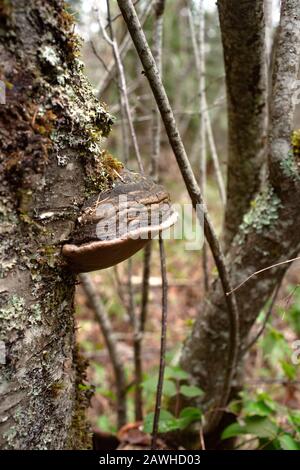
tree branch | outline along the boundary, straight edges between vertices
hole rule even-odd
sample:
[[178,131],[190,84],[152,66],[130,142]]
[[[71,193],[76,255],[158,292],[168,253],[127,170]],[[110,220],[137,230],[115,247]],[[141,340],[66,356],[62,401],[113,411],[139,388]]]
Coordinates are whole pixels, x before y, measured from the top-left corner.
[[121,359],[121,355],[118,351],[117,343],[113,333],[113,329],[108,314],[100,297],[97,293],[90,276],[82,273],[79,276],[80,281],[89,303],[95,315],[95,317],[99,324],[107,347],[114,372],[116,384],[117,405],[118,427],[121,428],[126,422],[126,382],[125,373],[122,360]]
[[161,261],[162,289],[162,310],[161,333],[160,362],[158,384],[157,388],[156,401],[153,425],[151,448],[152,450],[156,450],[156,444],[159,425],[159,420],[162,396],[165,365],[166,342],[167,326],[168,302],[168,290],[167,275],[165,254],[163,240],[161,234],[159,234],[160,259]]

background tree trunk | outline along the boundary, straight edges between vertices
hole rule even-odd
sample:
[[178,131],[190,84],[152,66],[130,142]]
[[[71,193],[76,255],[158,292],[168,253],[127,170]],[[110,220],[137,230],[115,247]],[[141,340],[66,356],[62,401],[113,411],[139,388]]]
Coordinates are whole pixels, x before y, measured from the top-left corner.
[[227,178],[227,202],[225,216],[224,241],[226,249],[228,249],[242,221],[244,214],[248,211],[251,201],[260,187],[260,176],[263,165],[266,161],[267,127],[267,70],[264,4],[264,0],[250,0],[246,1],[234,0],[219,0],[218,4],[226,77],[228,120],[228,155]]
[[84,381],[84,365],[77,352],[74,340],[73,304],[75,279],[66,269],[60,255],[61,243],[69,236],[86,195],[107,188],[111,181],[109,168],[105,162],[105,155],[101,149],[101,139],[110,131],[111,119],[104,107],[96,100],[89,85],[82,74],[82,65],[78,58],[78,39],[73,33],[72,16],[65,11],[61,0],[11,0],[0,5],[0,78],[6,87],[6,104],[0,104],[0,183],[1,193],[0,212],[1,222],[0,339],[5,348],[5,363],[0,365],[0,449],[72,449],[87,448],[90,444],[84,413],[88,396],[77,386]]

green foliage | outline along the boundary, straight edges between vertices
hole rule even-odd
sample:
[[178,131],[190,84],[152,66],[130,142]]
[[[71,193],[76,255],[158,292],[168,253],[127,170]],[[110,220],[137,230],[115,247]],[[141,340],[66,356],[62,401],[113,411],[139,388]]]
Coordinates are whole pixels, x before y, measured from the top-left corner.
[[[294,382],[297,378],[298,366],[292,362],[293,350],[289,341],[299,335],[300,311],[300,293],[297,285],[288,287],[290,295],[285,298],[284,307],[277,307],[278,319],[273,317],[267,325],[263,337],[256,346],[263,354],[263,366],[260,370],[260,374],[266,378],[265,383],[270,383],[268,387],[269,393],[259,389],[251,392],[244,391],[240,393],[240,398],[231,402],[228,408],[230,412],[236,415],[236,421],[227,427],[222,434],[222,439],[238,438],[238,448],[251,441],[251,448],[255,448],[267,450],[300,450],[300,414],[298,410],[290,409],[289,396],[294,393]],[[272,319],[274,324],[281,326],[281,332],[271,324]],[[285,330],[291,326],[297,336],[293,336],[293,332],[290,327],[287,334]]]
[[102,415],[98,417],[97,421],[97,425],[103,432],[112,433],[116,433],[117,431],[117,429],[115,425],[114,426],[108,416],[104,415]]
[[[202,415],[201,411],[197,408],[191,407],[185,407],[180,413],[177,419],[173,414],[166,410],[162,409],[160,413],[159,426],[159,433],[165,433],[175,431],[182,430],[188,427],[192,423],[201,419]],[[144,421],[144,432],[151,433],[153,428],[154,412],[150,412],[146,417]]]
[[[223,432],[221,437],[223,440],[235,437],[247,436],[256,438],[257,443],[255,447],[260,448],[278,450],[278,449],[289,450],[300,450],[300,413],[297,411],[290,411],[283,405],[272,399],[267,393],[261,392],[250,395],[245,392],[241,392],[241,402],[236,401],[231,403],[229,408],[232,412],[236,412],[239,407],[237,421],[228,426]],[[289,418],[284,420],[285,415]]]
[[290,303],[286,317],[287,322],[288,322],[291,327],[295,332],[298,336],[300,333],[300,286],[297,285],[296,287],[291,286],[289,287],[290,297],[291,302]]
[[[167,366],[165,370],[165,377],[163,389],[163,406],[166,406],[161,411],[159,425],[159,432],[164,433],[178,430],[182,430],[186,428],[191,424],[202,419],[202,411],[198,408],[188,406],[183,408],[178,416],[175,416],[166,409],[168,405],[168,399],[173,398],[177,399],[180,395],[189,398],[198,398],[203,395],[203,391],[198,387],[193,385],[181,384],[180,381],[188,381],[189,375],[178,366]],[[155,397],[157,389],[158,374],[152,374],[145,379],[142,384],[143,388],[147,393],[148,401],[152,409],[155,401]],[[144,432],[152,432],[154,414],[152,411],[145,417],[144,424]]]
[[[273,370],[279,372],[284,375],[287,380],[295,380],[297,375],[297,366],[291,362],[291,359],[293,352],[290,346],[282,333],[272,326],[267,324],[267,330],[263,339],[261,343],[262,349],[265,355],[265,359]],[[289,318],[289,314],[288,312],[287,318]]]
[[203,396],[204,393],[203,392],[199,387],[191,385],[182,385],[180,388],[180,393],[185,396],[191,398],[193,398]]

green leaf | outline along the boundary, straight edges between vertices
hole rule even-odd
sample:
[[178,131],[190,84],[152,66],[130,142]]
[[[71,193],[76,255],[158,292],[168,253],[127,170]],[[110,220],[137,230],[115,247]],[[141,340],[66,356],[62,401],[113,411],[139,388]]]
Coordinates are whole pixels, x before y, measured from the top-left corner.
[[178,366],[167,366],[165,369],[165,378],[170,379],[182,380],[186,380],[189,378],[189,374],[183,370]]
[[275,438],[278,433],[278,429],[277,425],[267,418],[259,416],[252,416],[246,418],[244,424],[234,423],[228,426],[223,432],[221,438],[226,439],[237,436],[241,434],[250,434],[256,436],[260,438],[266,438],[271,440]]
[[[159,432],[162,433],[170,432],[170,431],[178,429],[178,424],[176,419],[169,411],[165,410],[162,409],[160,413],[159,426]],[[151,433],[153,429],[154,412],[151,412],[145,417],[144,422],[144,432],[149,433]]]
[[103,397],[109,398],[113,400],[117,399],[116,398],[116,396],[115,392],[109,389],[102,387],[96,387],[95,391],[100,395],[105,396]]
[[198,387],[193,385],[182,385],[180,388],[180,393],[185,396],[191,398],[203,396],[204,392]]
[[[159,424],[159,432],[164,433],[174,431],[179,429],[182,430],[189,426],[192,423],[200,420],[202,416],[202,412],[198,408],[192,407],[185,407],[181,412],[178,419],[167,410],[161,410]],[[153,429],[153,425],[154,413],[152,412],[145,417],[144,422],[144,432],[151,433]]]
[[288,419],[291,424],[295,427],[298,432],[300,432],[300,411],[296,410],[291,410],[290,412],[289,410],[289,415]]
[[265,417],[257,416],[246,418],[246,428],[247,434],[252,434],[256,436],[261,438],[265,438],[274,439],[278,433],[278,426],[269,419]]
[[268,359],[272,365],[276,365],[280,361],[284,360],[288,354],[290,356],[290,348],[283,334],[270,325],[268,325],[268,330],[262,342],[263,346],[264,353],[268,355]]
[[148,377],[143,381],[141,385],[143,389],[147,392],[154,393],[156,392],[157,388],[158,375],[156,374],[153,375]]
[[97,418],[97,425],[102,431],[110,433],[115,433],[117,430],[115,426],[111,423],[108,417],[109,416],[103,415]]
[[180,413],[178,420],[177,420],[179,425],[179,429],[184,429],[190,425],[192,423],[196,421],[200,421],[202,416],[202,412],[199,408],[191,407],[185,407]]
[[292,438],[292,436],[288,434],[285,434],[277,438],[280,444],[280,447],[284,450],[300,450],[300,444]]
[[238,415],[241,410],[241,405],[242,407],[241,400],[233,400],[229,403],[228,408],[228,410],[232,413]]
[[246,431],[245,426],[243,426],[238,423],[232,423],[232,424],[226,427],[221,436],[221,439],[224,440],[229,438],[238,436],[242,434],[246,434]]
[[178,420],[177,418],[178,427],[181,431],[187,427],[192,423],[196,421],[200,421],[202,416],[202,413],[200,409],[193,407],[186,407],[181,411]]
[[179,416],[180,418],[189,417],[195,419],[201,419],[202,415],[202,411],[198,408],[194,407],[186,407],[182,409]]
[[176,395],[177,394],[177,390],[176,386],[174,382],[170,380],[164,380],[163,389],[163,395],[167,397],[171,397]]
[[260,400],[256,402],[252,401],[248,403],[244,406],[244,410],[245,415],[250,416],[255,416],[253,415],[262,416],[268,416],[273,413],[273,409],[266,403],[262,400]]
[[295,380],[296,378],[297,373],[296,368],[294,365],[283,360],[280,362],[282,369],[286,376],[289,380]]
[[[157,389],[157,386],[158,376],[157,375],[148,378],[142,382],[142,386],[145,391],[149,393],[156,393]],[[177,391],[176,386],[174,382],[170,380],[164,380],[163,389],[163,395],[169,397],[176,395]]]

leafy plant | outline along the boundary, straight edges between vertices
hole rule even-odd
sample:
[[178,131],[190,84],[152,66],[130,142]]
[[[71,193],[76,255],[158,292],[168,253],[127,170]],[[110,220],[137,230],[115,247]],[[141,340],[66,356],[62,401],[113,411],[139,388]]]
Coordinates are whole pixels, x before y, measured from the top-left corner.
[[255,393],[252,397],[245,392],[240,393],[241,400],[236,400],[230,404],[229,408],[231,412],[237,414],[237,421],[229,425],[223,432],[221,438],[225,440],[234,437],[248,436],[256,439],[256,447],[271,450],[300,450],[300,412],[296,411],[288,411],[288,409],[271,398],[266,392]]
[[[200,420],[202,416],[201,412],[198,408],[190,407],[185,407],[180,413],[177,419],[173,414],[166,410],[161,410],[159,424],[159,433],[165,433],[178,430],[182,430],[184,429],[194,422]],[[154,412],[150,412],[146,417],[144,421],[144,431],[148,433],[152,433],[154,414]]]
[[[179,382],[188,380],[189,375],[178,366],[167,366],[165,370],[165,377],[163,391],[163,402],[166,404],[168,399],[182,395],[187,398],[194,398],[203,396],[203,392],[199,387],[192,385],[182,384]],[[159,433],[164,433],[184,429],[194,422],[201,420],[202,416],[201,409],[187,406],[181,410],[179,416],[175,416],[166,409],[162,409],[160,413],[159,428]],[[146,378],[142,385],[147,392],[152,407],[154,402],[157,385],[157,373]],[[149,433],[152,432],[154,413],[150,412],[144,419],[144,431]],[[153,395],[149,397],[149,393]]]

